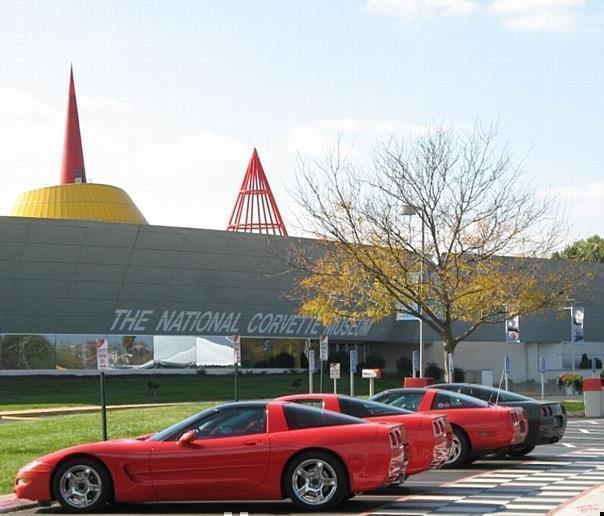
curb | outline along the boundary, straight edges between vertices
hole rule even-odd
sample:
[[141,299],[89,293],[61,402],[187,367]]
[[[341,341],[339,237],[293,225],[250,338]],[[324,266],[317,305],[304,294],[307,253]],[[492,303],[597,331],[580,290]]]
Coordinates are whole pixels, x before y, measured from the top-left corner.
[[4,514],[33,508],[37,507],[38,503],[30,500],[19,499],[13,494],[0,496],[0,514]]

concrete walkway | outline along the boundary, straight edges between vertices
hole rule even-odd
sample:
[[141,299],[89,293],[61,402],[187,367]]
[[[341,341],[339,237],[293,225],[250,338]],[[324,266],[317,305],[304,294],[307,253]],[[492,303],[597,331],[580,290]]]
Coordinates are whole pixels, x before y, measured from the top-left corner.
[[[11,420],[22,420],[42,417],[75,414],[82,414],[99,412],[101,409],[101,405],[84,405],[86,406],[60,407],[32,409],[16,410],[0,411],[0,419]],[[202,402],[157,403],[118,405],[108,405],[106,409],[111,411],[118,410],[152,408],[178,406],[195,405],[209,403],[220,403],[217,401]]]

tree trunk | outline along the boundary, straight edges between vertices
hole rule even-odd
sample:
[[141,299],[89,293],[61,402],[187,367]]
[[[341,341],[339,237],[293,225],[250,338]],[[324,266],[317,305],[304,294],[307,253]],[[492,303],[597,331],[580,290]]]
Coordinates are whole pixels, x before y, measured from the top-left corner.
[[444,340],[443,342],[444,360],[444,366],[445,376],[444,380],[446,383],[450,383],[454,382],[454,372],[450,368],[450,355],[453,355],[454,353],[456,343]]

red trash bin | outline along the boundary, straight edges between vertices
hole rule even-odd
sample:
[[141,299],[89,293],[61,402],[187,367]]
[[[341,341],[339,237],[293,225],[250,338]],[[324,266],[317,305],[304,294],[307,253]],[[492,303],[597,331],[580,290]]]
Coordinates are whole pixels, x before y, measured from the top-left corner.
[[434,379],[430,377],[417,378],[411,377],[405,377],[404,380],[403,387],[408,388],[422,388],[434,384]]

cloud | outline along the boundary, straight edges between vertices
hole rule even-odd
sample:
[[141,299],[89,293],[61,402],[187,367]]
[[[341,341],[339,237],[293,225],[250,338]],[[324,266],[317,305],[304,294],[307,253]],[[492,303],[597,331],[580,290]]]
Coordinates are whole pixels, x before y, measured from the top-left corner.
[[522,31],[563,31],[571,29],[579,23],[581,10],[587,5],[587,0],[367,0],[366,5],[368,10],[385,15],[408,19],[421,14],[460,17],[475,14],[487,14],[495,18],[507,29]]
[[563,31],[572,28],[577,22],[579,9],[585,6],[586,2],[582,0],[494,0],[488,7],[488,13],[501,19],[503,25],[510,29],[528,31]]
[[371,11],[389,15],[407,18],[415,15],[423,11],[437,14],[458,16],[467,15],[479,9],[481,4],[476,0],[367,0],[366,6]]

